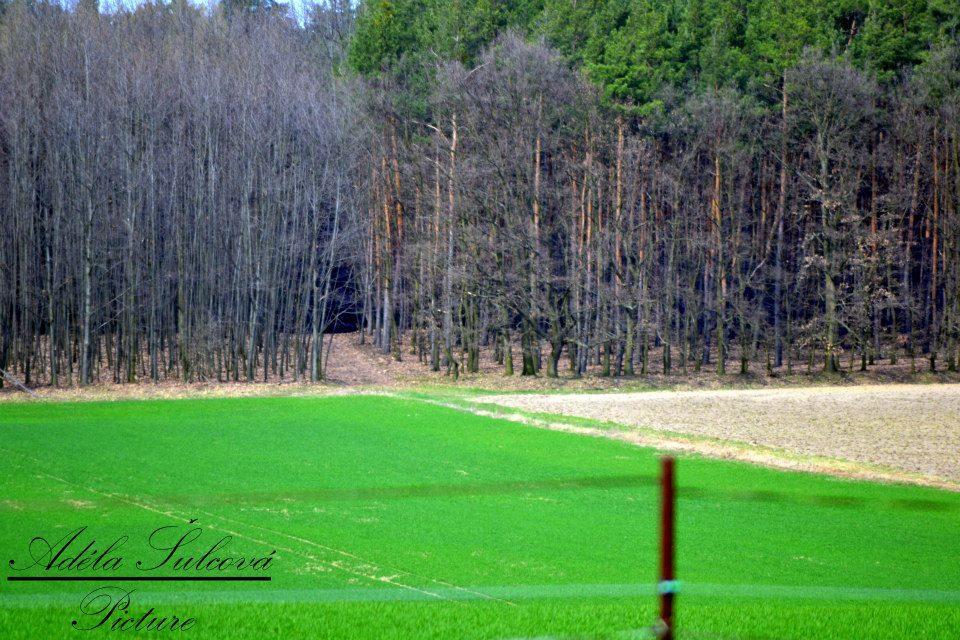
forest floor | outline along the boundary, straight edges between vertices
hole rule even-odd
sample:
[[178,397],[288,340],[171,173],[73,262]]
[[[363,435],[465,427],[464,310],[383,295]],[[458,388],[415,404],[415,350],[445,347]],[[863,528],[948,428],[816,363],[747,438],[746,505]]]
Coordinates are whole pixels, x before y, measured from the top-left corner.
[[[567,357],[561,360],[560,377],[520,376],[520,345],[514,346],[515,376],[503,376],[503,366],[495,361],[491,348],[481,349],[478,373],[462,372],[456,380],[443,369],[435,373],[411,351],[409,337],[405,335],[399,355],[383,353],[367,340],[362,345],[356,332],[330,335],[325,342],[325,381],[313,383],[293,379],[289,369],[283,379],[271,371],[264,380],[262,367],[258,368],[254,382],[203,380],[186,383],[173,378],[155,383],[146,380],[146,355],[142,359],[138,383],[114,383],[112,371],[101,356],[101,368],[95,372],[94,383],[85,387],[70,384],[53,387],[35,381],[28,385],[39,397],[60,400],[129,399],[210,396],[302,395],[377,389],[428,388],[443,392],[566,392],[747,389],[898,384],[960,383],[960,373],[946,371],[942,362],[937,373],[929,373],[927,360],[919,357],[912,363],[902,356],[893,366],[884,359],[864,372],[859,371],[859,359],[854,357],[854,366],[849,366],[849,358],[843,357],[843,371],[825,375],[816,363],[811,367],[795,358],[790,368],[784,366],[767,372],[761,363],[751,362],[750,373],[739,374],[739,362],[731,356],[727,364],[728,374],[716,375],[716,363],[705,365],[697,372],[691,363],[684,372],[677,364],[669,375],[662,371],[660,349],[650,351],[650,372],[646,375],[624,376],[601,376],[599,366],[594,362],[584,376],[575,379],[567,370]],[[0,388],[0,400],[23,400],[25,393],[6,381]],[[24,380],[23,372],[11,371],[15,379]],[[34,373],[34,378],[46,378],[43,371]]]
[[[359,344],[357,334],[333,334],[325,344],[325,354],[329,361],[325,371],[326,379],[318,383],[300,380],[280,379],[272,375],[265,381],[260,378],[261,368],[256,381],[223,382],[213,381],[184,382],[174,379],[164,381],[116,384],[111,381],[111,370],[103,368],[97,377],[100,381],[85,387],[74,385],[55,387],[47,385],[31,385],[33,394],[39,398],[59,401],[82,400],[162,399],[204,397],[232,397],[341,394],[364,388],[391,388],[428,370],[414,360],[398,362],[390,355],[381,353],[368,344]],[[0,401],[20,401],[29,397],[13,384],[6,383],[0,390]]]
[[[566,352],[561,359],[558,378],[549,378],[542,374],[535,376],[520,376],[521,361],[519,344],[513,350],[515,375],[504,376],[503,365],[495,361],[491,348],[481,349],[478,373],[466,373],[462,370],[456,381],[443,370],[433,373],[411,353],[405,343],[401,362],[391,361],[389,371],[396,372],[401,383],[493,391],[543,392],[752,389],[895,384],[960,383],[960,373],[947,371],[945,363],[941,359],[936,372],[930,372],[928,359],[919,356],[912,362],[902,355],[894,365],[886,358],[879,359],[865,371],[860,371],[859,355],[853,358],[853,367],[847,354],[841,358],[841,371],[830,374],[822,372],[822,361],[816,360],[810,366],[807,360],[799,361],[795,356],[789,367],[785,364],[768,372],[762,363],[751,360],[748,373],[740,374],[740,361],[732,353],[726,363],[727,374],[717,375],[715,360],[703,365],[699,372],[691,362],[684,371],[676,361],[671,373],[665,374],[662,368],[662,349],[651,349],[649,356],[649,372],[644,375],[624,376],[601,376],[599,363],[593,362],[582,377],[576,379],[569,373]],[[373,353],[373,347],[362,347]]]

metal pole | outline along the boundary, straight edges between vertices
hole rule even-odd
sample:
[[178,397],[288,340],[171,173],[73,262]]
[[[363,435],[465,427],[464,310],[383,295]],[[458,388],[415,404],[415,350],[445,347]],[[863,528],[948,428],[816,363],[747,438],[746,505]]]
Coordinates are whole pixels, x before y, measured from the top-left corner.
[[661,508],[660,531],[660,580],[658,584],[658,592],[660,596],[659,638],[666,640],[674,640],[673,618],[674,598],[678,585],[675,579],[674,565],[675,537],[675,463],[674,457],[664,456],[661,460]]

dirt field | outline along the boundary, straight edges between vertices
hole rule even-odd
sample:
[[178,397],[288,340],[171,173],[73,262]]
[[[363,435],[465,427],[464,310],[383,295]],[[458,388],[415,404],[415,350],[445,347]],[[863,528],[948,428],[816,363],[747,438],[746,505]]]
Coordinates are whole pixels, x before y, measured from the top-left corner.
[[960,384],[938,385],[898,385],[780,389],[582,394],[484,396],[483,401],[534,412],[556,413],[615,422],[624,425],[739,442],[806,456],[836,458],[960,484]]

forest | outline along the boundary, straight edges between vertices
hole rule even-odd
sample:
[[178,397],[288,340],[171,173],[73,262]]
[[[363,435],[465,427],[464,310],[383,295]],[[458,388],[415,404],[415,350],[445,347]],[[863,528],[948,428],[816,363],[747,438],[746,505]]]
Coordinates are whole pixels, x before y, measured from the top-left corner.
[[1,0],[0,25],[0,369],[32,386],[147,381],[323,380],[331,332],[354,330],[377,349],[455,377],[478,370],[482,353],[495,359],[505,375],[627,376],[827,371],[909,361],[910,371],[957,371],[960,348],[960,6],[950,0],[413,0],[319,1],[296,9],[266,0],[230,0],[204,9],[179,0],[108,10],[88,0],[71,7],[33,0]]

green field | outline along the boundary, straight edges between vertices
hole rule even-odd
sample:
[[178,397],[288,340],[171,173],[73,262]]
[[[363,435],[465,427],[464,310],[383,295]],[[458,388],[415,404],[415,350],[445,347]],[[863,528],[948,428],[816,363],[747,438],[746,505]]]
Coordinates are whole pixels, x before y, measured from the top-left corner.
[[[149,555],[147,536],[154,529],[196,518],[205,542],[230,532],[230,549],[252,556],[278,551],[267,583],[132,583],[131,613],[157,612],[197,618],[196,626],[181,635],[196,638],[395,638],[644,637],[655,611],[657,486],[657,453],[619,442],[542,430],[438,407],[413,399],[345,396],[324,398],[255,398],[129,402],[0,404],[0,540],[6,577],[16,574],[5,561],[24,562],[32,536],[55,538],[83,525],[100,542],[128,535],[125,562]],[[960,638],[960,495],[931,489],[855,482],[685,456],[678,461],[678,575],[685,585],[677,603],[679,638]],[[0,638],[86,637],[71,628],[83,596],[100,584],[3,581],[0,585]]]

